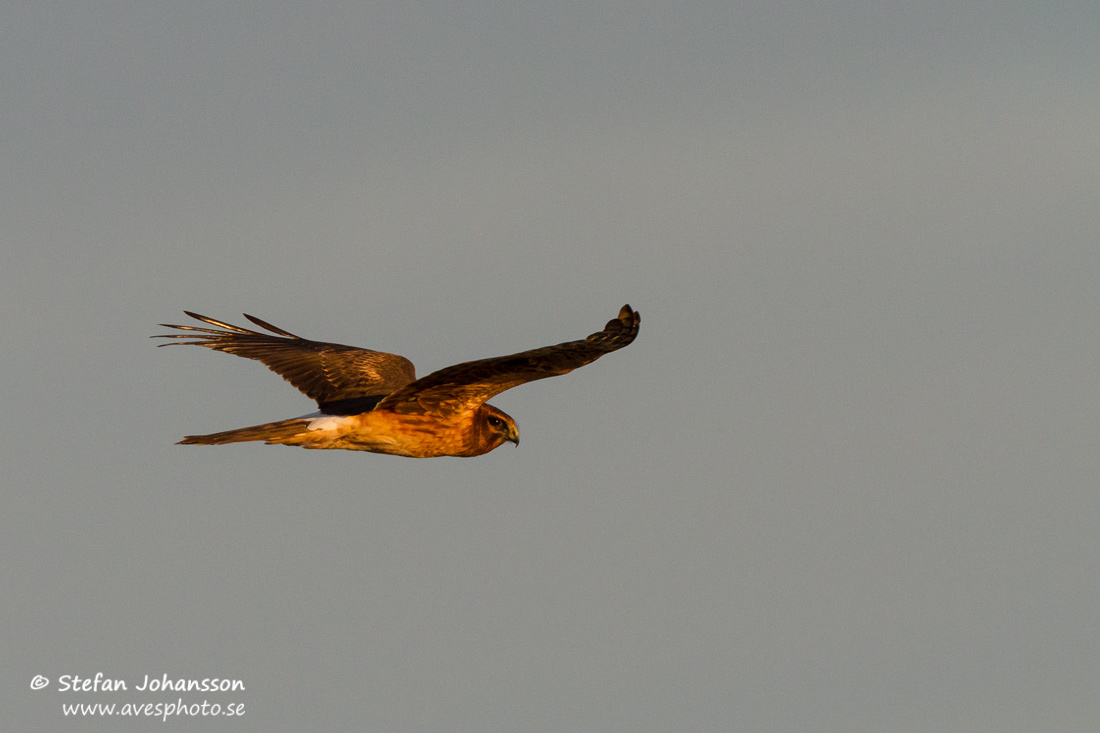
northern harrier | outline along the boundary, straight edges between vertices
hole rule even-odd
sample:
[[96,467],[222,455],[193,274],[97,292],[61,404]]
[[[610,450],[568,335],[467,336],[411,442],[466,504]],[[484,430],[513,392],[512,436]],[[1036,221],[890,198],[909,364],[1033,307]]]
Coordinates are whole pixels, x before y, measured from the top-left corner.
[[306,340],[245,313],[245,318],[276,335],[251,331],[187,311],[186,315],[217,328],[165,324],[161,326],[195,333],[160,335],[153,338],[186,339],[159,345],[192,344],[258,360],[316,402],[320,411],[311,415],[207,435],[186,436],[180,444],[219,444],[254,441],[316,449],[344,449],[416,457],[458,456],[467,457],[485,454],[507,441],[519,444],[518,429],[512,417],[484,402],[492,396],[524,383],[567,373],[631,343],[639,332],[640,314],[625,304],[616,318],[608,322],[604,329],[583,339],[510,355],[456,364],[417,380],[412,362],[401,356],[344,345]]

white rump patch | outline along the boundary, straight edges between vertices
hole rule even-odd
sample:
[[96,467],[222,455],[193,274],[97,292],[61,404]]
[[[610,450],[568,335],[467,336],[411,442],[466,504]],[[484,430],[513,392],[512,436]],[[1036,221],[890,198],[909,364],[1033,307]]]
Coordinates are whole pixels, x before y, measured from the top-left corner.
[[299,419],[307,420],[308,422],[306,426],[308,431],[334,430],[338,429],[348,424],[349,420],[349,416],[324,415],[319,412],[303,416]]

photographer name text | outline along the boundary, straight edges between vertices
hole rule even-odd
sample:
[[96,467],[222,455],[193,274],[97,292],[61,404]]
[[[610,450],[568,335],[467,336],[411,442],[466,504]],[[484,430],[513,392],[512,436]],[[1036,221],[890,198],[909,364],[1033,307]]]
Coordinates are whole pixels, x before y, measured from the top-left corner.
[[159,677],[145,674],[139,685],[134,685],[126,680],[105,676],[102,672],[98,672],[92,677],[83,677],[79,675],[61,675],[57,680],[57,690],[63,692],[69,691],[82,692],[114,692],[131,690],[144,692],[171,691],[181,692],[186,691],[210,691],[215,692],[242,691],[246,689],[242,680],[223,678],[204,678],[200,679],[172,678],[165,672]]

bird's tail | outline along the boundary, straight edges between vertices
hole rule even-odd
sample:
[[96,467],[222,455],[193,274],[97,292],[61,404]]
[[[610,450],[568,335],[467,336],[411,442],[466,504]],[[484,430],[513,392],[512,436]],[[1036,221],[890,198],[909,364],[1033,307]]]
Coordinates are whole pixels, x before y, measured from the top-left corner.
[[263,441],[269,444],[287,444],[294,445],[303,443],[305,437],[309,435],[309,420],[296,418],[205,435],[196,435],[186,436],[177,444],[202,445],[217,445],[253,441]]

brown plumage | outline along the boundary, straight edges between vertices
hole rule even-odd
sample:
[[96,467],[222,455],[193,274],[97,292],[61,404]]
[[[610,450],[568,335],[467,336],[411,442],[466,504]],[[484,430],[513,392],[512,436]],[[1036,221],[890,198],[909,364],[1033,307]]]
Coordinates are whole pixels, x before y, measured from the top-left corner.
[[626,304],[604,329],[583,339],[514,354],[453,365],[416,380],[413,364],[402,356],[344,345],[306,340],[245,313],[251,322],[277,335],[262,334],[184,310],[187,315],[216,328],[160,324],[191,333],[158,335],[153,338],[180,339],[160,346],[184,343],[202,346],[260,361],[318,403],[319,414],[206,435],[187,436],[179,443],[209,445],[253,441],[321,449],[347,449],[416,457],[483,455],[507,441],[519,444],[518,428],[511,417],[485,402],[494,395],[527,382],[564,374],[630,344],[639,332],[640,315]]

